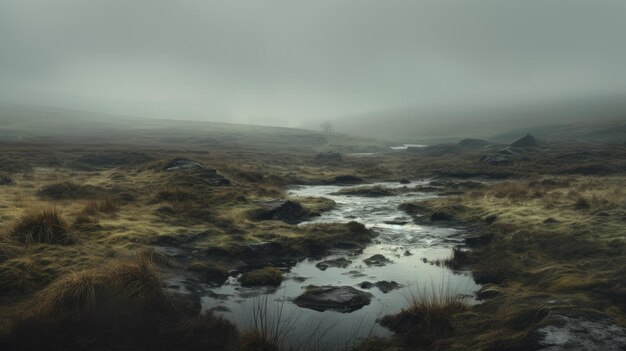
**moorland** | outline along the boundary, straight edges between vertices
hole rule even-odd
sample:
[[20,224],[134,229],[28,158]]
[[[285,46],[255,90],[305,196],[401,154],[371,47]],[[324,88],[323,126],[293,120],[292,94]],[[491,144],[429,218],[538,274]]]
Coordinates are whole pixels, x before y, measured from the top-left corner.
[[[380,317],[379,322],[394,333],[390,337],[368,337],[345,348],[357,350],[526,350],[556,346],[580,348],[593,340],[607,350],[619,350],[626,342],[626,287],[624,280],[626,261],[626,145],[622,142],[554,141],[521,135],[505,144],[476,139],[391,151],[392,143],[345,135],[293,129],[169,122],[117,122],[100,126],[67,118],[52,127],[17,118],[4,124],[0,146],[0,344],[3,350],[130,349],[167,350],[277,350],[287,348],[285,334],[261,322],[251,326],[236,325],[218,313],[203,310],[197,295],[177,293],[167,283],[171,277],[185,277],[190,289],[199,284],[219,286],[233,277],[243,286],[280,286],[288,269],[303,258],[324,257],[338,249],[364,247],[377,238],[377,231],[356,222],[299,224],[335,208],[338,204],[326,197],[293,197],[287,190],[302,185],[350,185],[344,190],[349,196],[384,197],[406,192],[430,193],[437,196],[400,205],[415,224],[464,227],[464,240],[446,260],[437,263],[455,270],[468,270],[481,289],[472,293],[478,304],[448,289],[414,293],[400,313]],[[404,189],[368,185],[381,182],[408,183]]]

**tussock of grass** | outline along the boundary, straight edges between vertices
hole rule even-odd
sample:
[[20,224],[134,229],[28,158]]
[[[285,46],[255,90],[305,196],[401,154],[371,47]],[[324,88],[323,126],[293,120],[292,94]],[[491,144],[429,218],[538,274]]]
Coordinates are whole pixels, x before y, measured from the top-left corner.
[[36,295],[32,304],[15,319],[0,339],[0,344],[13,344],[25,349],[73,349],[84,341],[88,344],[80,346],[89,349],[90,342],[101,348],[118,349],[120,345],[137,343],[143,346],[152,344],[151,338],[158,336],[159,330],[165,325],[178,323],[181,318],[181,305],[165,292],[154,262],[148,254],[140,254],[132,258],[121,259],[102,267],[71,273],[61,277]]
[[20,216],[15,224],[10,230],[9,234],[11,238],[24,244],[44,243],[51,244],[71,244],[75,242],[69,231],[65,221],[57,210],[53,208],[41,208],[43,209],[31,210]]
[[450,335],[454,330],[454,323],[453,316],[466,310],[468,307],[465,297],[451,290],[449,284],[443,283],[438,287],[432,286],[430,290],[424,289],[418,293],[412,293],[409,302],[409,308],[402,310],[398,315],[386,316],[381,319],[380,323],[398,334],[408,343],[414,345],[416,344],[427,345],[442,337]]
[[201,278],[206,282],[211,283],[217,285],[221,285],[227,280],[229,276],[228,271],[224,267],[212,262],[204,261],[198,261],[192,262],[189,266],[189,270],[193,271],[201,275]]
[[0,262],[2,262],[13,257],[17,256],[22,253],[23,249],[19,242],[17,242],[8,235],[4,234],[0,234]]
[[[99,269],[76,272],[62,278],[44,290],[39,296],[36,314],[46,316],[65,317],[77,320],[88,320],[94,318],[111,317],[128,314],[134,311],[141,314],[146,313],[165,316],[174,312],[174,307],[171,300],[163,291],[161,281],[157,273],[153,262],[145,256],[139,256],[133,259],[125,259],[111,264]],[[144,310],[148,308],[153,311]]]
[[288,316],[283,316],[283,304],[279,304],[274,308],[271,307],[269,296],[267,294],[254,300],[248,318],[249,318],[248,325],[244,328],[236,345],[234,350],[247,351],[278,351],[282,349],[286,346],[286,337],[292,329],[295,318]]
[[244,273],[240,276],[239,280],[242,286],[278,286],[282,283],[283,277],[283,273],[280,269],[273,267],[266,267],[264,268]]
[[190,190],[182,188],[173,188],[175,189],[162,190],[157,193],[156,197],[158,201],[164,201],[172,203],[183,203],[197,201],[198,198],[196,194]]
[[3,185],[11,185],[13,182],[13,180],[8,174],[0,173],[0,186]]
[[38,192],[38,196],[46,198],[59,200],[62,199],[87,199],[101,196],[106,194],[106,190],[100,187],[92,185],[84,185],[69,181],[53,184],[42,187]]

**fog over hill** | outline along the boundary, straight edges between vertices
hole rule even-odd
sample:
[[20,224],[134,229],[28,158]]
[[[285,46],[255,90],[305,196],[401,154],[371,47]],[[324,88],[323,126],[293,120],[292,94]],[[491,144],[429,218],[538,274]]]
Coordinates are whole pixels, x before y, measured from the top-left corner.
[[189,0],[180,2],[145,0],[125,1],[0,1],[0,103],[53,106],[71,109],[156,118],[315,128],[323,121],[332,120],[338,130],[379,137],[412,140],[417,137],[444,138],[465,134],[487,137],[510,130],[583,119],[618,118],[626,113],[618,100],[626,95],[626,47],[624,43],[626,3],[614,0],[537,0],[417,1],[331,0],[309,1],[274,0],[262,1]]
[[401,140],[407,142],[422,142],[426,143],[454,141],[464,137],[484,138],[495,141],[509,142],[529,132],[547,139],[560,140],[603,141],[626,141],[626,101],[623,97],[601,98],[582,97],[577,99],[564,99],[553,101],[530,102],[513,105],[495,103],[490,106],[473,106],[469,105],[457,106],[419,107],[373,112],[334,120],[336,130],[348,133],[390,140]]

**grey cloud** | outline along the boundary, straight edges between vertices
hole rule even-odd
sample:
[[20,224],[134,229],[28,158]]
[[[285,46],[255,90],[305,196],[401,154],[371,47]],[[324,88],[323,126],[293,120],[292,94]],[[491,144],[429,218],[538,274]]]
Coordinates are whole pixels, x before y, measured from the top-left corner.
[[416,106],[503,104],[589,95],[618,95],[626,92],[626,3],[620,0],[481,0],[383,1],[365,0],[267,1],[64,0],[4,0],[0,2],[0,95],[2,101],[50,104],[160,117],[201,119],[299,126],[312,119],[319,120],[371,111]]

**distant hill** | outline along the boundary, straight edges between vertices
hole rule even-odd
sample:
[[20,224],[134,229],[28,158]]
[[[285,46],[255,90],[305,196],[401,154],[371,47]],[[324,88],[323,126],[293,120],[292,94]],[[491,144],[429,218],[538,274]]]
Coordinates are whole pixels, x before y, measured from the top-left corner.
[[202,150],[232,148],[243,150],[253,150],[258,149],[297,152],[309,152],[331,150],[342,152],[365,152],[386,149],[389,145],[367,137],[357,137],[336,133],[329,135],[316,131],[300,129],[237,124],[140,118],[50,107],[11,105],[0,107],[0,141],[28,141],[41,142],[52,141],[71,142],[135,144],[156,147],[177,147],[192,150]]
[[344,118],[335,121],[335,128],[341,132],[409,143],[423,143],[427,144],[453,142],[466,138],[475,138],[498,142],[509,143],[529,133],[546,140],[567,140],[613,142],[626,141],[626,100],[622,97],[615,98],[575,99],[513,106],[467,107],[417,107],[368,113]]

